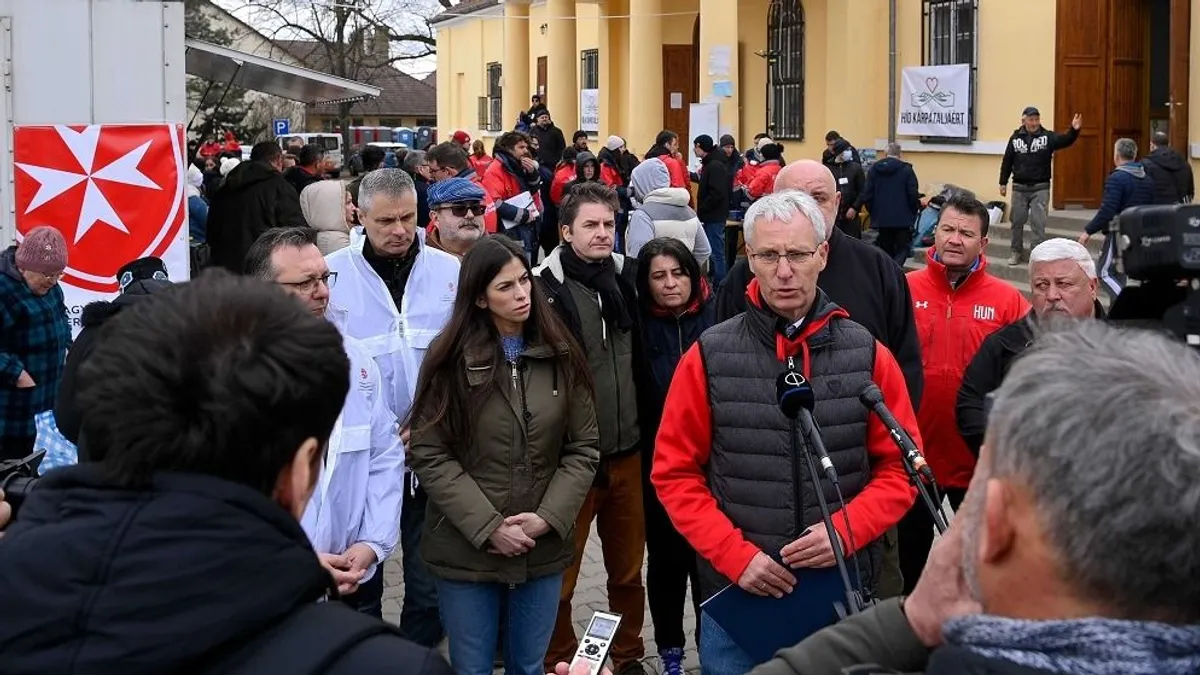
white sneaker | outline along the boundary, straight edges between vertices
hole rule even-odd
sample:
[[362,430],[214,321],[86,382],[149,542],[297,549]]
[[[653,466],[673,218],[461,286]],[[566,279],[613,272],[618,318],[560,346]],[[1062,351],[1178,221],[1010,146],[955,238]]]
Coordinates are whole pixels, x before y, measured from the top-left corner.
[[1012,253],[1008,259],[1007,264],[1010,266],[1014,266],[1018,265],[1022,262],[1022,258],[1021,254],[1017,253]]

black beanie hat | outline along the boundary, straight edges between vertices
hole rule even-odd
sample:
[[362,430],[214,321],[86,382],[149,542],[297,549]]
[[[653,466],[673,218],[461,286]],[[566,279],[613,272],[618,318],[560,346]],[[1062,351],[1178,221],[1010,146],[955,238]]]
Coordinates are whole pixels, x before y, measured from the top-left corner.
[[720,142],[721,147],[736,147],[736,141],[734,137],[730,134],[721,135]]
[[706,153],[712,152],[715,147],[712,137],[706,134],[701,135],[696,137],[693,143]]

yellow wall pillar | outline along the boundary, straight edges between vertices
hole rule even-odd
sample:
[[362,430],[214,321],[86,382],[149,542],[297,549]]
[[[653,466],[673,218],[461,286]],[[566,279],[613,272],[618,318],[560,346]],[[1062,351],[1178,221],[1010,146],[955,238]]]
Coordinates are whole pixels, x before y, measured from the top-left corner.
[[576,77],[578,58],[576,47],[575,0],[549,0],[547,4],[548,25],[547,86],[547,105],[553,118],[566,135],[571,134],[579,123],[579,89]]
[[503,129],[511,129],[516,122],[519,114],[528,107],[531,94],[528,64],[529,60],[529,46],[528,25],[529,9],[528,0],[504,0],[503,36],[504,48],[504,62],[502,66],[502,116],[501,125]]
[[599,150],[610,135],[625,136],[628,132],[625,126],[625,99],[628,94],[627,83],[629,79],[626,65],[628,61],[629,23],[628,17],[630,0],[608,0],[601,6],[599,34],[600,53],[599,94],[600,119],[598,136],[600,143],[594,150]]
[[625,138],[629,150],[640,155],[651,146],[657,134],[663,128],[663,84],[664,80],[662,54],[663,37],[662,24],[662,0],[629,0],[628,39],[628,69],[627,86],[624,92],[614,92],[622,96],[626,112],[624,133],[616,132]]
[[[826,75],[826,94],[823,98],[825,111],[824,121],[827,128],[806,124],[806,138],[823,145],[825,133],[835,129],[858,148],[872,148],[876,139],[886,138],[888,125],[887,95],[888,52],[887,5],[874,0],[839,0],[827,2],[824,35],[828,41],[824,52]],[[863,86],[854,88],[854,95],[847,95],[846,84],[859,81]],[[806,92],[808,101],[815,100]],[[806,35],[814,34],[810,27]]]
[[[718,126],[738,139],[743,137],[740,127],[740,105],[739,50],[737,37],[739,33],[739,3],[722,0],[700,0],[699,57],[699,84],[698,101],[708,101],[713,95],[713,81],[727,80],[732,83],[732,97],[714,97],[719,104]],[[715,47],[728,51],[729,57],[728,71],[724,73],[713,73],[710,68],[709,57]],[[692,139],[686,139],[680,144],[690,147]],[[713,141],[720,142],[718,137]]]

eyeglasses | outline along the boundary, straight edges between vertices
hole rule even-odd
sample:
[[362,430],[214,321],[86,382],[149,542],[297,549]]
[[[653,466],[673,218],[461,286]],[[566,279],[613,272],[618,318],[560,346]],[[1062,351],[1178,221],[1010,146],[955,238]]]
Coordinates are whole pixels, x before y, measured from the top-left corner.
[[475,216],[483,216],[486,212],[486,206],[478,203],[470,204],[458,203],[437,207],[438,211],[450,211],[454,216],[459,218],[466,217],[468,211]]
[[332,288],[336,285],[337,273],[330,271],[319,277],[310,278],[299,282],[276,282],[281,285],[296,289],[300,294],[313,294],[317,289],[319,284],[323,284],[328,288]]
[[37,278],[49,283],[56,283],[62,279],[65,273],[66,272],[61,272],[51,275],[47,275],[40,272],[30,270],[31,273],[37,277]]
[[775,251],[768,251],[756,253],[751,253],[750,257],[762,264],[770,266],[776,265],[785,257],[789,264],[794,266],[804,264],[812,260],[817,253],[816,249],[811,251],[790,251],[785,254],[781,254]]

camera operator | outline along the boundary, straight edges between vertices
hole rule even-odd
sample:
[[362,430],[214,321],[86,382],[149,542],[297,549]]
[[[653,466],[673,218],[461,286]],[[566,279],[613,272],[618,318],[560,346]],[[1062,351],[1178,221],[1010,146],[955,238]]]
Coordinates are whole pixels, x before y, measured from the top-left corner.
[[350,386],[349,364],[338,329],[285,292],[261,281],[217,271],[126,308],[110,320],[97,347],[81,366],[79,404],[85,410],[81,434],[103,460],[51,471],[31,494],[0,546],[0,644],[4,644],[1,670],[7,675],[118,672],[129,675],[171,672],[214,673],[450,673],[440,655],[399,638],[396,629],[333,601],[337,590],[298,522],[317,481],[325,449]]

